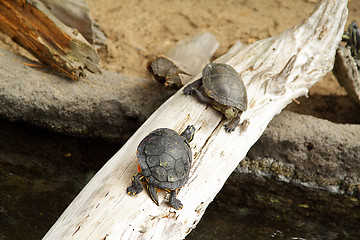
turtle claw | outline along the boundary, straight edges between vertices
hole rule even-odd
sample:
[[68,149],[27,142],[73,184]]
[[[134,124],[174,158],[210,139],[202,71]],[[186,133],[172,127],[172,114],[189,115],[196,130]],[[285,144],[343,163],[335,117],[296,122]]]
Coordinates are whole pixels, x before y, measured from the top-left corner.
[[227,124],[223,127],[225,127],[225,131],[230,133],[231,132],[232,132],[236,129],[231,126],[228,125],[230,124]]
[[202,85],[202,80],[201,78],[193,82],[188,85],[183,89],[183,93],[186,95],[193,95],[195,94],[197,89]]
[[236,117],[231,120],[231,121],[224,125],[225,129],[225,131],[230,133],[231,131],[232,133],[239,124],[239,122],[240,118],[238,114]]
[[232,120],[230,123],[224,125],[225,129],[225,131],[229,133],[234,131],[237,125],[233,124]]
[[183,89],[183,93],[186,95],[193,95],[195,93],[194,89],[190,86],[188,86]]
[[181,210],[183,207],[183,205],[179,199],[175,199],[174,201],[170,202],[170,205],[176,210]]
[[135,175],[134,175],[132,179],[132,185],[127,188],[127,190],[126,190],[129,195],[136,195],[142,191],[143,191],[143,187],[141,181],[140,183],[140,178],[139,173]]
[[142,191],[143,190],[141,187],[141,191],[139,188],[134,188],[133,186],[129,186],[127,189],[127,194],[130,195],[136,195]]
[[170,191],[170,197],[169,202],[172,207],[177,210],[181,210],[183,207],[183,205],[180,200],[176,198],[176,192],[174,191]]
[[129,186],[126,191],[128,191],[126,192],[130,195],[136,195],[140,193],[140,191],[141,193],[143,189],[142,185],[138,186],[137,186],[131,185],[133,186]]

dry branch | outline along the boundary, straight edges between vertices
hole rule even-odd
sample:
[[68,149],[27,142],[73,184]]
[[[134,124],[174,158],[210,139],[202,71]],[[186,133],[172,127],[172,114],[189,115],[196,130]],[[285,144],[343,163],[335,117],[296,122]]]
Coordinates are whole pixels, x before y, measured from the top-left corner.
[[[182,239],[195,227],[208,205],[219,191],[230,174],[244,157],[249,149],[261,135],[273,116],[279,113],[291,100],[307,93],[310,87],[332,69],[336,49],[341,39],[347,15],[347,0],[323,0],[314,13],[300,25],[293,28],[276,37],[266,39],[244,47],[236,52],[232,48],[230,60],[228,56],[221,59],[229,59],[227,63],[231,65],[241,74],[248,91],[249,109],[242,114],[242,120],[247,119],[251,122],[246,129],[229,134],[224,131],[222,116],[212,108],[200,103],[193,96],[184,96],[180,90],[157,110],[138,130],[118,152],[94,177],[69,206],[43,239]],[[156,206],[144,191],[136,196],[128,196],[125,191],[133,174],[137,172],[136,148],[139,143],[150,131],[160,127],[169,127],[181,132],[188,124],[194,124],[198,130],[191,145],[194,155],[194,159],[190,174],[190,179],[180,191],[178,196],[184,205],[183,210],[175,211],[163,199],[164,195],[160,196],[160,207]]]
[[62,75],[75,80],[82,76],[85,76],[85,70],[95,73],[100,71],[98,55],[94,49],[84,38],[78,31],[67,26],[57,19],[46,7],[40,0],[4,0],[0,2],[0,30],[11,37],[15,41],[44,63],[48,65],[54,70]]

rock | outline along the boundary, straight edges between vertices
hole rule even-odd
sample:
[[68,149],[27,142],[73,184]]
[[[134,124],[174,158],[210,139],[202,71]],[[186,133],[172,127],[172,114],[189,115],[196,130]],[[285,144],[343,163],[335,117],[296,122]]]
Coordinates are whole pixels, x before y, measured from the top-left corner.
[[262,136],[254,146],[249,151],[246,158],[242,161],[237,169],[238,172],[247,173],[255,173],[256,175],[274,178],[278,180],[288,182],[313,188],[325,189],[332,192],[352,195],[360,199],[360,125],[350,124],[337,124],[310,116],[284,111],[276,117],[270,123]]
[[25,58],[0,49],[0,116],[13,121],[22,121],[27,122],[56,131],[81,136],[99,137],[116,140],[126,140],[140,126],[142,122],[166,100],[174,91],[164,89],[158,82],[143,78],[124,75],[105,71],[101,74],[89,75],[88,78],[77,81],[73,81],[54,75],[44,69],[28,67],[24,64],[35,64]]

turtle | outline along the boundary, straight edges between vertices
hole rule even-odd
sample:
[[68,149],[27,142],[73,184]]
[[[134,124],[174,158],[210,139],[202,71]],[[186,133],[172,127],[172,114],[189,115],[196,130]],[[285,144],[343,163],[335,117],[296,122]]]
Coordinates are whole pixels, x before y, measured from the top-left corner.
[[195,131],[194,125],[189,125],[180,135],[174,130],[167,128],[159,128],[149,133],[140,143],[137,148],[138,168],[139,172],[132,177],[132,185],[127,188],[127,193],[130,195],[135,195],[141,192],[143,188],[141,181],[145,183],[148,194],[155,204],[159,206],[157,190],[163,190],[170,193],[169,204],[177,210],[183,209],[183,205],[180,200],[176,198],[177,192],[188,180],[192,161],[192,152],[188,142],[192,141]]
[[222,63],[209,63],[204,68],[202,72],[202,77],[188,85],[183,90],[184,95],[195,95],[200,101],[212,105],[217,110],[223,113],[226,119],[230,120],[230,122],[224,126],[227,132],[232,132],[239,124],[241,113],[247,109],[247,97],[246,88],[241,78],[234,68],[229,65]]
[[353,57],[358,68],[360,68],[360,29],[357,24],[356,21],[352,21],[348,27],[348,31],[344,33],[342,37],[343,38],[342,40],[346,42],[346,47],[349,47],[351,52],[352,57]]

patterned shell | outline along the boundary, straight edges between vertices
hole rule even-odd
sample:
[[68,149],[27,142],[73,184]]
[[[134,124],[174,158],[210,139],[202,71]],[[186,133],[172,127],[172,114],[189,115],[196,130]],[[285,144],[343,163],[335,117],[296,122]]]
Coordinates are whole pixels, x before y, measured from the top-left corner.
[[228,106],[235,107],[244,112],[247,108],[247,98],[246,89],[244,84],[241,78],[234,68],[226,64],[218,63],[210,63],[204,68],[202,76],[202,81],[205,93],[216,101],[223,105]]
[[149,183],[157,188],[173,190],[181,188],[185,184],[188,179],[192,160],[192,153],[187,141],[175,131],[167,128],[161,128],[153,131],[140,142],[137,151],[137,155],[140,167],[143,174]]

